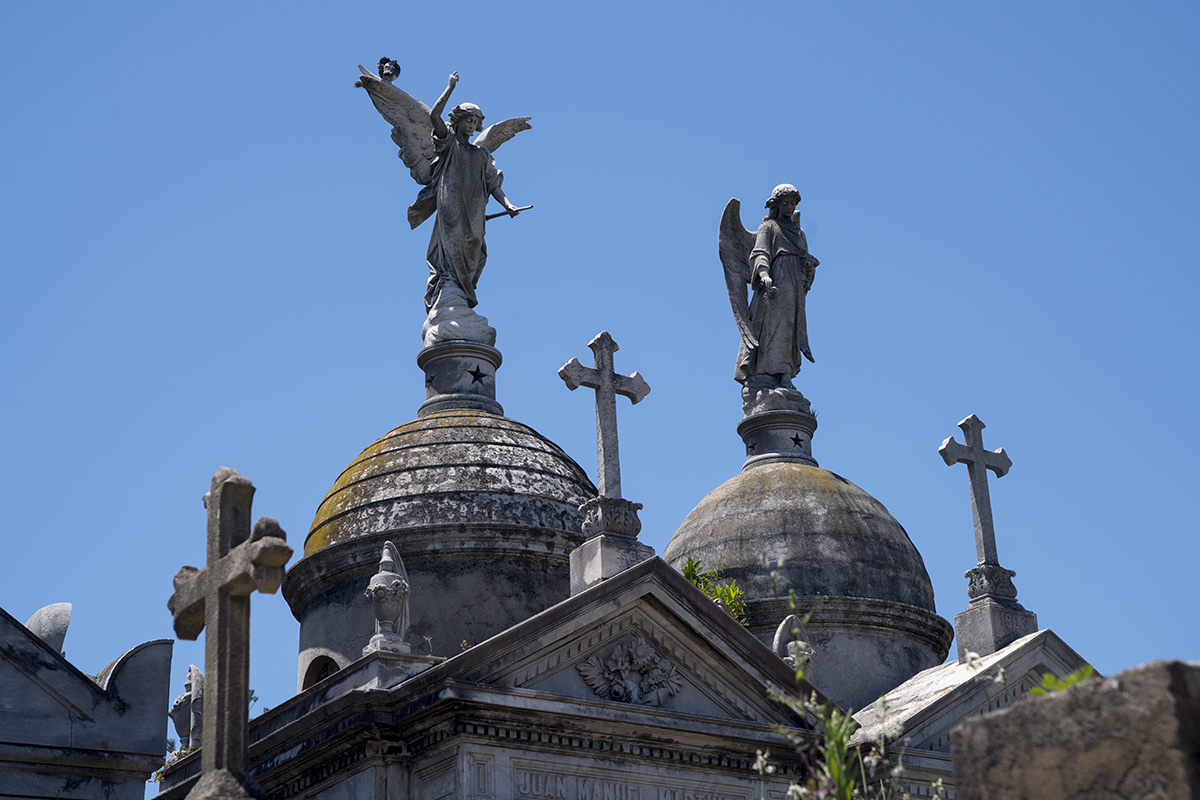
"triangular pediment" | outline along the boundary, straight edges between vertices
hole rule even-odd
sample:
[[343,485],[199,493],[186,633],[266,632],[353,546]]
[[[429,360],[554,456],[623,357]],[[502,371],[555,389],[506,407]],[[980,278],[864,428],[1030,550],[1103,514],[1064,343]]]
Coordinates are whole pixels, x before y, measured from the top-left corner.
[[965,719],[1002,708],[1027,696],[1029,690],[1039,685],[1044,674],[1064,677],[1088,663],[1051,630],[1047,629],[1023,637],[996,652],[965,663],[954,661],[925,670],[853,716],[862,726],[857,735],[858,739],[876,738],[882,734],[893,740],[905,740],[907,748],[950,754],[950,731]]
[[488,686],[497,691],[580,706],[606,707],[609,712],[638,712],[759,725],[810,726],[768,696],[767,685],[792,686],[799,694],[813,691],[807,684],[796,686],[792,670],[726,613],[704,597],[661,559],[654,558],[578,595],[477,646],[434,670],[445,680]]
[[88,723],[94,722],[93,715],[84,709],[92,709],[102,694],[89,677],[82,674],[34,634],[0,609],[0,707],[0,726],[10,738],[21,737],[25,740],[48,744],[60,744],[49,732],[53,727],[47,723],[60,720]]

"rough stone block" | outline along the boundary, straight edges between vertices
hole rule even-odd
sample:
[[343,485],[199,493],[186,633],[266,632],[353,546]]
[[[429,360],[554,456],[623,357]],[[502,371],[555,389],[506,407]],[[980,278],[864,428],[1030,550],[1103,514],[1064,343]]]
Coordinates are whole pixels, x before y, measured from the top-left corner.
[[570,553],[571,596],[573,596],[654,556],[654,549],[630,537],[600,534],[586,541]]
[[996,652],[1020,638],[1038,630],[1036,614],[1013,602],[1008,604],[999,602],[991,598],[983,597],[972,601],[965,610],[955,617],[958,659],[965,662],[968,650],[982,656]]
[[983,717],[968,720],[952,732],[951,741],[960,800],[1136,800],[1200,798],[1200,664],[1164,660],[1137,667],[1112,678],[1096,679],[1048,696],[1032,698]]

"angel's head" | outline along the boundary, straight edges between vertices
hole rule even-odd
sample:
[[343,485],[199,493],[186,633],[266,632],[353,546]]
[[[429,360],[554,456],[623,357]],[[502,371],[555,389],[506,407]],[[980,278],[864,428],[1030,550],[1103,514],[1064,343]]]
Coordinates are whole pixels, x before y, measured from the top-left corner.
[[386,82],[391,83],[400,75],[401,70],[398,63],[394,60],[387,57],[382,57],[379,61],[377,67],[379,77]]
[[801,195],[794,185],[784,183],[777,186],[765,204],[766,209],[770,209],[769,216],[773,218],[790,217],[801,200]]
[[450,125],[456,132],[460,131],[460,123],[463,127],[462,132],[469,134],[483,131],[482,123],[485,117],[480,107],[472,103],[460,103],[450,112],[449,119]]

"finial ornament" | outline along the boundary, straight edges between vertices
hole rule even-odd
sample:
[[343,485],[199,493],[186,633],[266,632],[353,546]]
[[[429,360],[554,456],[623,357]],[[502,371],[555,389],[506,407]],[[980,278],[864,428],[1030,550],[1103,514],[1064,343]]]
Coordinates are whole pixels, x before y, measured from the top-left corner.
[[[739,199],[733,198],[726,206],[719,228],[719,253],[723,266],[731,305],[741,337],[734,378],[743,385],[743,408],[747,417],[759,411],[786,410],[810,413],[809,403],[792,383],[805,359],[813,361],[807,333],[806,301],[819,261],[809,253],[805,234],[799,223],[800,192],[790,184],[778,185],[764,205],[769,210],[754,234],[742,226]],[[747,304],[747,287],[753,290],[753,296]]]
[[410,583],[398,550],[392,542],[388,541],[384,543],[378,571],[371,579],[364,595],[372,601],[376,619],[374,635],[363,650],[363,655],[378,651],[407,654],[411,652],[411,646],[404,640],[410,623],[409,602]]
[[589,343],[595,358],[595,368],[585,367],[574,357],[558,371],[559,376],[572,391],[582,386],[596,390],[597,443],[598,447],[598,484],[601,498],[621,499],[621,490],[615,398],[617,394],[628,397],[635,405],[650,393],[650,388],[637,371],[628,377],[615,372],[613,355],[619,348],[608,332],[604,330]]
[[968,465],[977,556],[977,565],[963,574],[969,580],[967,608],[955,618],[956,638],[960,662],[967,660],[971,653],[985,655],[995,652],[1021,637],[1038,629],[1036,615],[1022,607],[1016,600],[1017,590],[1012,580],[1016,573],[999,565],[986,471],[991,470],[999,477],[1006,475],[1013,464],[1002,448],[991,451],[984,449],[982,431],[986,425],[973,413],[958,424],[964,435],[965,446],[948,436],[937,449],[947,465],[962,463]]
[[[992,470],[999,477],[1006,475],[1011,467],[1012,463],[1003,448],[988,452],[983,445],[982,431],[986,426],[976,415],[972,414],[957,424],[964,433],[965,446],[948,436],[937,449],[947,465],[962,463],[968,466],[975,537],[979,567],[990,566],[999,567],[987,474],[987,470]],[[1011,594],[1007,594],[1011,581],[997,577],[999,584],[991,589],[1009,597],[1016,597],[1016,588],[1011,588]],[[982,584],[988,582],[981,580],[977,591],[983,588]]]
[[[359,65],[361,75],[354,85],[365,89],[380,114],[393,126],[391,135],[402,161],[421,188],[406,216],[412,229],[436,214],[426,259],[430,273],[424,302],[428,316],[422,332],[425,346],[445,341],[465,340],[494,345],[496,331],[472,309],[477,305],[476,288],[488,255],[484,241],[486,220],[498,216],[515,216],[533,206],[517,207],[509,201],[502,189],[503,175],[496,167],[492,153],[518,133],[530,129],[529,117],[510,118],[483,129],[484,114],[474,103],[461,103],[453,108],[447,121],[441,117],[459,79],[457,71],[449,76],[447,86],[431,108],[392,84],[401,72],[397,62],[386,58],[379,61],[380,76]],[[495,198],[505,211],[501,214],[486,216],[488,198]]]
[[557,372],[572,392],[581,386],[596,390],[597,455],[599,496],[587,500],[579,509],[586,515],[581,530],[589,538],[570,554],[571,594],[576,594],[652,556],[653,549],[637,541],[641,526],[637,513],[643,505],[622,499],[616,412],[616,394],[624,395],[636,404],[649,394],[650,387],[637,371],[628,376],[617,374],[614,367],[614,353],[620,348],[606,330],[589,342],[595,361],[594,368],[585,367],[574,357]]

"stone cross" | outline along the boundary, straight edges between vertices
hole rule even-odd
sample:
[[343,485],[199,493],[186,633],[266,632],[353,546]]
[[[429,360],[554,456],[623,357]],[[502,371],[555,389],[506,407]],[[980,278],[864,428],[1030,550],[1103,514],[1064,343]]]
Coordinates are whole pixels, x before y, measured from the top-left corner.
[[270,594],[277,591],[284,577],[284,566],[293,553],[277,520],[263,517],[250,527],[251,504],[255,489],[250,480],[223,466],[213,477],[210,492],[203,497],[208,512],[207,535],[207,563],[205,569],[183,566],[174,578],[175,592],[167,603],[174,617],[174,629],[180,638],[193,641],[206,628],[204,716],[202,731],[202,777],[189,793],[188,798],[265,796],[246,772],[248,737],[250,595],[256,590]]
[[650,388],[637,371],[628,376],[615,374],[613,354],[620,348],[605,330],[588,343],[595,356],[595,368],[584,367],[575,357],[557,372],[571,391],[581,386],[596,390],[597,445],[598,451],[598,484],[600,497],[621,499],[621,490],[615,396],[620,394],[629,398],[635,405],[650,392]]
[[978,564],[999,566],[986,471],[990,469],[1002,478],[1008,472],[1012,463],[1003,448],[992,451],[984,450],[982,432],[985,425],[974,413],[957,424],[964,431],[965,446],[955,441],[953,437],[946,438],[940,446],[939,451],[947,465],[962,463],[968,464]]

